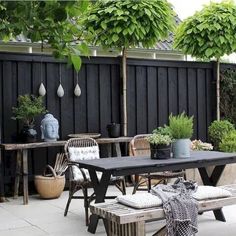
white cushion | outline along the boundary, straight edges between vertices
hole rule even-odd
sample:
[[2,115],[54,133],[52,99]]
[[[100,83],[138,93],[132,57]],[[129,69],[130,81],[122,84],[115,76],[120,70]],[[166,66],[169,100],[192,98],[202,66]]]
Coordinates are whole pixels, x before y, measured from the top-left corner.
[[229,191],[219,187],[207,186],[198,186],[198,187],[197,191],[193,194],[193,197],[197,200],[203,200],[210,199],[221,198],[228,197],[232,196],[231,192],[229,192]]
[[153,195],[150,193],[135,193],[137,194],[129,195],[122,195],[117,197],[116,200],[121,203],[125,205],[130,206],[136,208],[144,208],[161,206],[162,204],[162,200],[157,196]]
[[[68,148],[69,154],[69,158],[71,161],[88,160],[95,159],[99,159],[99,150],[98,146],[93,146],[91,147],[70,147]],[[84,179],[82,174],[80,170],[77,166],[72,166],[72,169],[74,180],[79,181],[83,181]],[[83,170],[85,173],[87,179],[90,180],[90,176],[88,171],[87,169],[83,169]],[[101,172],[97,172],[98,178],[99,179],[100,179],[102,174]]]

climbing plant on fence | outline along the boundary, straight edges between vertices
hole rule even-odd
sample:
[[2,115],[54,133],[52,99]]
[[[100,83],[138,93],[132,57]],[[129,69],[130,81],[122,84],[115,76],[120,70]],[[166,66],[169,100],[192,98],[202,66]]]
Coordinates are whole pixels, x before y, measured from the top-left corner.
[[234,69],[226,69],[221,72],[221,98],[222,96],[221,102],[220,104],[221,116],[235,124],[236,124],[236,70]]

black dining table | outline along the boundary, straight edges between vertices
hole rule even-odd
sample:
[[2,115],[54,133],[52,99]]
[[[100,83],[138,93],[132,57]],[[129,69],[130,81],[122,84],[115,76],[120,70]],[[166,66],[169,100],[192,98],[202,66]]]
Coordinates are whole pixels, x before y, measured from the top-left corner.
[[[201,177],[204,185],[216,186],[222,174],[224,169],[227,164],[236,163],[236,153],[228,153],[212,151],[192,151],[190,157],[178,159],[177,158],[163,159],[152,159],[148,156],[138,157],[133,157],[129,156],[125,157],[109,158],[104,158],[92,160],[82,160],[78,162],[81,168],[89,169],[88,170],[92,181],[95,194],[95,203],[105,202],[104,201],[111,176],[125,176],[130,175],[166,171],[173,171],[183,169],[198,168]],[[99,218],[97,215],[93,214],[90,217],[90,222],[88,227],[88,231],[95,234]],[[225,221],[225,218],[222,209],[213,210],[216,220]],[[213,173],[209,176],[205,167],[214,166]],[[102,172],[102,176],[99,181],[96,171]]]

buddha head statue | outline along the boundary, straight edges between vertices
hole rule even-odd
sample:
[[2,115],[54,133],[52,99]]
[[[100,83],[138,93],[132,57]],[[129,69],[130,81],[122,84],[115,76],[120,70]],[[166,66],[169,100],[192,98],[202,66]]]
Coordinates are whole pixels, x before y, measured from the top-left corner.
[[59,125],[57,119],[53,117],[53,115],[48,113],[48,114],[45,115],[43,120],[41,122],[41,138],[45,140],[46,141],[56,141],[59,137],[58,133]]

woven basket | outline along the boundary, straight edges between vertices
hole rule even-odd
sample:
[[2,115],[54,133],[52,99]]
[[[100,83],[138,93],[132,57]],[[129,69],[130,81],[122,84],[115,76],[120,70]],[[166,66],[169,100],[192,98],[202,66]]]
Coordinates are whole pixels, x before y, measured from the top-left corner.
[[[34,180],[36,189],[40,195],[42,199],[50,199],[57,198],[60,196],[64,189],[65,183],[65,175],[60,176],[56,174],[53,168],[49,165],[47,165],[43,174],[44,175],[36,175]],[[46,170],[48,169],[51,171],[52,175],[53,176],[47,176],[46,174]]]

